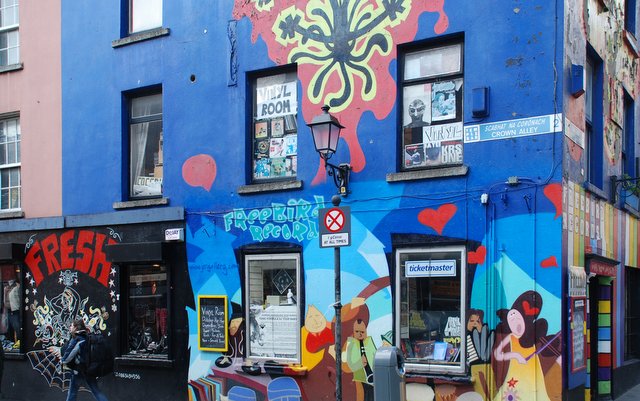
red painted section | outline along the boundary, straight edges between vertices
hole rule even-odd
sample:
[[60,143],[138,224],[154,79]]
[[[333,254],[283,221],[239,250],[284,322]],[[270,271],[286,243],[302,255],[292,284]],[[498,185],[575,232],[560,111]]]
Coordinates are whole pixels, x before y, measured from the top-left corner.
[[562,185],[559,183],[554,183],[546,186],[543,191],[545,196],[551,201],[554,206],[556,210],[555,218],[559,218],[562,214]]
[[217,172],[217,166],[215,160],[211,156],[204,154],[193,156],[185,161],[182,167],[182,175],[185,182],[189,185],[195,187],[201,187],[209,191],[216,178]]
[[468,263],[481,265],[485,263],[486,257],[486,247],[481,245],[477,248],[475,252],[473,251],[468,252]]
[[418,219],[420,223],[435,230],[440,236],[444,228],[457,211],[457,207],[453,204],[447,204],[440,206],[437,210],[426,208],[418,214]]
[[542,261],[541,263],[541,267],[544,268],[558,267],[558,265],[557,260],[555,256],[550,256]]

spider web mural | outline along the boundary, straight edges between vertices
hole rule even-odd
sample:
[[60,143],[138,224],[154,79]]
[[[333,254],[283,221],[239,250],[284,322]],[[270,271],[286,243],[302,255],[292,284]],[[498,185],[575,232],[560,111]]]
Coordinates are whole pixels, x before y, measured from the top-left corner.
[[71,376],[71,372],[63,369],[63,367],[59,360],[50,352],[47,350],[35,351],[27,352],[27,356],[34,370],[38,371],[46,380],[50,387],[57,387],[64,391],[68,389],[69,387]]
[[[83,319],[88,329],[92,332],[110,335],[105,322],[109,317],[106,307],[96,307],[91,305],[89,297],[82,298],[74,287],[79,284],[77,271],[65,270],[60,273],[58,283],[64,286],[61,292],[50,299],[45,295],[41,305],[38,300],[32,298],[31,303],[27,308],[33,315],[34,334],[36,338],[35,344],[40,344],[43,349],[30,351],[26,353],[33,369],[40,373],[51,387],[57,387],[64,391],[69,388],[71,373],[48,348],[61,346],[70,338],[69,327],[74,320]],[[111,290],[109,293],[112,309],[115,313],[115,304],[120,295]],[[32,296],[37,294],[35,286],[30,292]],[[88,391],[87,387],[80,387],[80,390]],[[115,275],[115,270],[112,270],[111,275]],[[33,286],[34,282],[28,282]],[[29,303],[29,297],[25,300]]]

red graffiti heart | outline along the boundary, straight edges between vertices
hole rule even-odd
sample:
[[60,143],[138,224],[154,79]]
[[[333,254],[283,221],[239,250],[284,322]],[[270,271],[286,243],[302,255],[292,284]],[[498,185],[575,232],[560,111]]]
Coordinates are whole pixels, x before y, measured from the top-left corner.
[[486,247],[481,245],[477,248],[475,252],[471,251],[468,254],[468,263],[473,264],[478,264],[480,265],[485,263],[486,255]]
[[541,308],[535,307],[531,307],[528,301],[523,301],[523,308],[526,316],[535,316],[539,313],[540,309]]
[[541,267],[544,268],[558,267],[557,261],[555,256],[551,256],[541,261]]
[[418,219],[420,223],[435,230],[440,236],[444,228],[451,218],[455,215],[457,208],[454,204],[446,204],[441,206],[437,210],[431,209],[425,209],[421,211],[418,215]]
[[562,213],[562,188],[561,184],[556,183],[545,186],[544,191],[545,196],[550,200],[556,209],[556,213],[554,219],[559,217]]

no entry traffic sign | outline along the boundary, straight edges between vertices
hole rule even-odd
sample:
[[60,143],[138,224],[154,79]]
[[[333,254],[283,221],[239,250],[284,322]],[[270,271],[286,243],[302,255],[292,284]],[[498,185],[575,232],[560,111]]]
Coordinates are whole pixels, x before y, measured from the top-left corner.
[[348,207],[336,207],[320,209],[319,213],[320,247],[335,247],[350,246],[350,233],[351,229],[350,214],[350,208]]

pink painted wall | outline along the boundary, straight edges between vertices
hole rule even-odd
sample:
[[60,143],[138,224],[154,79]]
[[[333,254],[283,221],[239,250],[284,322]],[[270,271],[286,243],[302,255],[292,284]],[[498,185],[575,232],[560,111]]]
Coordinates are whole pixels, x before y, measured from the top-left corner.
[[20,112],[21,138],[22,208],[26,218],[53,216],[61,215],[62,206],[61,185],[61,116],[60,5],[59,1],[20,1],[20,59],[25,68],[12,72],[0,73],[0,114],[15,112]]

